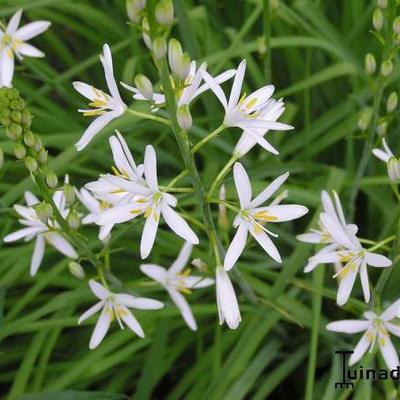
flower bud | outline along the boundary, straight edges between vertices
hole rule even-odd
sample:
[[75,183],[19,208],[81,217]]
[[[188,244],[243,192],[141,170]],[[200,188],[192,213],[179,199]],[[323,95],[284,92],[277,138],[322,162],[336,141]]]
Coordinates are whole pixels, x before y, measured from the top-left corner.
[[15,145],[14,152],[16,158],[21,160],[21,159],[25,158],[26,154],[26,150],[24,146],[20,143],[18,143]]
[[155,10],[155,15],[156,21],[160,24],[168,26],[172,25],[174,20],[174,9],[173,5],[172,0],[160,0],[157,4]]
[[25,165],[28,170],[32,173],[34,173],[36,172],[38,168],[38,164],[36,160],[32,157],[29,156],[25,158]]
[[[13,123],[11,123],[6,130],[7,135],[10,139],[15,140],[16,140],[21,136],[22,132],[23,131],[21,126],[17,124]],[[6,127],[6,125],[3,121],[3,125],[5,125]]]
[[397,16],[394,20],[392,27],[393,27],[393,31],[397,34],[400,34],[400,16]]
[[183,53],[181,45],[179,41],[175,39],[171,39],[169,42],[168,49],[168,61],[171,70],[174,74],[177,69],[183,55]]
[[177,67],[178,67],[174,72],[175,74],[180,80],[185,81],[189,74],[191,61],[190,57],[188,53],[184,53],[181,58],[180,62],[179,62]]
[[142,36],[145,43],[147,47],[151,50],[152,48],[152,44],[150,36],[149,37],[150,26],[147,18],[143,18],[142,23],[142,29],[143,31]]
[[257,50],[260,55],[265,55],[267,52],[267,46],[266,41],[264,36],[261,36],[257,38]]
[[367,74],[371,75],[375,73],[376,69],[376,61],[374,56],[372,53],[368,53],[365,58],[365,70]]
[[374,10],[372,24],[373,22],[373,26],[376,31],[380,31],[382,29],[384,22],[384,17],[382,11],[378,8]]
[[193,124],[192,117],[190,112],[189,107],[187,104],[183,104],[185,105],[180,106],[177,111],[177,121],[181,129],[188,131],[191,128]]
[[78,279],[84,279],[85,277],[85,273],[83,267],[78,263],[74,261],[70,261],[72,262],[69,262],[68,267],[71,274],[72,275]]
[[42,149],[43,145],[41,139],[38,137],[35,138],[34,150],[37,152],[38,152]]
[[53,213],[53,209],[51,205],[45,202],[41,202],[35,205],[34,204],[34,209],[37,216],[41,222],[47,225],[48,221],[51,217]]
[[56,174],[52,171],[48,171],[46,177],[46,182],[48,187],[52,189],[56,188],[58,184],[58,179]]
[[378,6],[383,9],[387,8],[388,4],[388,0],[377,0]]
[[388,113],[391,113],[396,110],[396,109],[398,105],[398,96],[397,92],[391,92],[387,100],[386,107]]
[[22,113],[19,111],[12,111],[10,114],[12,120],[19,124],[20,122],[21,124],[22,118]]
[[382,63],[381,68],[381,72],[382,76],[387,77],[392,73],[393,69],[393,62],[390,60],[386,60]]
[[392,157],[388,160],[387,165],[387,169],[389,178],[392,183],[399,183],[400,181],[400,164],[399,160],[395,157]]
[[378,125],[376,129],[377,134],[382,137],[386,134],[388,126],[388,122],[384,120],[378,124]]
[[32,147],[36,144],[36,140],[34,134],[30,131],[28,131],[24,136],[24,142],[28,147]]
[[74,202],[75,198],[75,191],[73,186],[67,183],[67,184],[64,185],[64,192],[65,198],[68,204],[72,204]]
[[[145,1],[126,0],[126,9],[129,20],[135,23],[141,22],[140,21],[140,13],[144,7],[145,5]],[[142,3],[144,3],[144,4],[142,8]]]
[[47,161],[47,151],[43,148],[42,148],[37,155],[37,159],[41,164],[45,164]]
[[200,271],[202,272],[206,272],[208,271],[208,267],[206,263],[201,259],[200,258],[196,258],[191,261],[191,265],[192,265]]
[[370,109],[366,109],[362,111],[358,120],[358,126],[361,131],[363,131],[367,130],[370,124],[372,114]]
[[142,74],[137,74],[135,78],[135,83],[137,87],[143,96],[148,100],[152,100],[153,96],[153,89],[151,81],[144,75]]
[[67,218],[67,221],[70,228],[75,230],[79,228],[80,224],[80,219],[76,211],[72,210],[69,214]]
[[159,36],[160,37],[156,37],[153,41],[153,53],[156,59],[159,60],[165,57],[167,50],[167,46],[166,41],[163,37]]

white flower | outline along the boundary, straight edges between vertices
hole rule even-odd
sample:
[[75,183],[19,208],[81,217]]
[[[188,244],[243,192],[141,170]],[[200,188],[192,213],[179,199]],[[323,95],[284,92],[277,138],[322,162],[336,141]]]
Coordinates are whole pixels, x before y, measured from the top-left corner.
[[[358,229],[355,224],[347,224],[345,220],[344,214],[340,200],[336,192],[332,190],[334,202],[330,197],[326,191],[322,191],[321,196],[322,208],[323,206],[323,212],[327,214],[345,229],[346,232],[350,235],[356,235]],[[327,245],[315,254],[316,255],[327,253],[334,251],[341,247],[340,243],[336,242],[330,234],[324,227],[319,219],[318,224],[320,229],[314,229],[309,233],[302,234],[297,236],[297,239],[306,243],[322,244]],[[312,271],[318,264],[314,261],[310,259],[304,270],[305,273]],[[340,266],[337,267],[340,271]]]
[[274,89],[274,85],[268,85],[261,88],[246,97],[245,92],[241,97],[241,93],[246,66],[246,62],[244,59],[240,64],[236,72],[229,99],[228,101],[221,87],[212,76],[205,71],[202,71],[202,75],[225,109],[225,116],[223,124],[228,127],[239,127],[244,131],[241,139],[235,149],[236,156],[242,156],[252,147],[257,143],[266,150],[274,154],[278,154],[278,152],[264,137],[265,133],[270,130],[289,130],[294,128],[292,126],[275,121],[284,112],[282,100],[277,101],[271,99]]
[[[202,79],[202,71],[205,71],[207,67],[207,63],[202,63],[198,69],[196,69],[196,62],[192,61],[190,65],[190,71],[184,83],[184,87],[176,93],[177,97],[177,106],[188,105],[199,95],[209,89],[209,86],[206,82],[201,85]],[[153,111],[157,111],[160,105],[165,104],[165,98],[164,94],[158,93],[153,93],[152,102],[154,103],[153,107]],[[134,93],[133,98],[137,100],[148,100],[148,98],[141,93],[139,89],[121,82],[121,85]],[[235,70],[230,69],[224,72],[214,78],[217,83],[222,83],[230,79],[235,74]]]
[[157,163],[155,150],[151,145],[147,145],[145,150],[144,165],[145,183],[137,182],[122,176],[112,176],[104,177],[108,182],[131,194],[132,199],[121,204],[115,204],[113,208],[105,212],[97,222],[102,225],[110,223],[119,223],[126,222],[135,218],[140,215],[144,214],[146,220],[143,231],[140,245],[141,257],[144,259],[149,255],[153,246],[158,228],[160,216],[160,213],[169,227],[179,236],[190,243],[195,244],[199,244],[199,239],[186,222],[173,208],[177,206],[177,201],[176,197],[166,192],[160,190],[158,185],[157,170]]
[[110,122],[124,113],[126,106],[122,100],[117,87],[113,72],[112,54],[109,47],[106,43],[103,47],[103,54],[100,58],[104,71],[106,80],[110,95],[101,90],[80,81],[73,82],[74,88],[83,96],[90,100],[89,106],[94,108],[86,110],[78,110],[85,116],[96,116],[97,118],[91,123],[75,146],[79,151],[86,147],[95,136],[98,133]]
[[252,192],[250,180],[244,168],[241,163],[237,162],[234,166],[234,178],[240,204],[240,211],[234,220],[233,225],[237,231],[229,247],[225,256],[224,265],[225,270],[230,270],[235,264],[243,251],[246,243],[248,232],[276,262],[281,262],[280,254],[272,241],[268,235],[277,236],[262,225],[270,222],[274,223],[288,221],[299,218],[308,212],[306,207],[298,205],[280,205],[274,204],[264,207],[259,207],[274,194],[286,180],[290,174],[286,173],[277,178],[256,197],[252,200]]
[[144,264],[140,266],[141,271],[148,276],[162,285],[168,292],[172,300],[180,311],[182,316],[190,329],[197,331],[197,325],[190,307],[183,294],[190,294],[192,289],[195,289],[207,287],[213,284],[215,280],[208,278],[204,278],[200,276],[190,276],[190,270],[182,271],[187,264],[193,247],[191,244],[186,242],[183,246],[177,258],[173,263],[168,270],[161,266],[152,264]]
[[365,332],[357,344],[349,360],[349,367],[359,361],[368,349],[372,351],[376,342],[388,368],[392,370],[399,366],[399,359],[396,350],[391,341],[389,332],[398,337],[400,336],[400,327],[390,321],[396,318],[399,314],[400,300],[398,300],[391,305],[378,317],[374,312],[368,311],[364,313],[365,320],[343,320],[329,323],[326,328],[331,331],[350,334],[362,332]]
[[228,274],[221,266],[217,266],[216,271],[216,294],[218,311],[219,317],[219,322],[221,326],[226,320],[227,325],[232,329],[236,329],[239,325],[241,321],[241,316],[235,292],[233,286],[231,282]]
[[144,333],[139,323],[128,308],[134,308],[144,310],[153,310],[163,308],[163,303],[153,299],[137,297],[124,293],[114,294],[102,285],[94,280],[90,280],[89,285],[92,293],[101,300],[89,309],[79,318],[78,323],[79,324],[101,310],[101,314],[98,319],[90,341],[89,348],[94,349],[101,343],[107,332],[113,319],[116,319],[121,329],[124,329],[123,322],[135,333],[140,337],[144,338]]
[[384,256],[376,253],[371,253],[364,249],[356,236],[346,231],[342,225],[337,220],[327,213],[322,213],[320,217],[320,221],[325,231],[327,231],[334,241],[340,245],[340,250],[316,254],[309,260],[316,263],[342,263],[346,265],[334,276],[339,278],[339,286],[337,294],[337,301],[338,305],[342,305],[346,303],[350,295],[358,273],[360,273],[360,278],[365,301],[369,303],[370,293],[367,269],[367,265],[374,267],[388,267],[392,264],[391,260]]
[[[4,242],[12,242],[23,238],[26,241],[36,239],[30,267],[30,272],[33,277],[39,268],[44,255],[45,243],[47,242],[64,255],[75,260],[78,256],[76,252],[69,242],[59,232],[59,224],[54,220],[48,220],[46,224],[40,220],[33,206],[40,202],[31,192],[25,192],[25,200],[28,206],[14,205],[15,210],[22,218],[18,221],[26,227],[10,234],[4,237]],[[65,205],[65,197],[63,191],[56,191],[53,196],[54,202],[62,216],[66,218],[69,212]]]
[[5,31],[0,29],[0,87],[11,87],[14,70],[14,53],[22,61],[23,56],[34,57],[43,57],[44,53],[39,50],[35,47],[25,42],[26,41],[40,34],[49,28],[51,23],[47,21],[38,21],[30,23],[18,29],[22,13],[22,9],[19,9],[10,20]]
[[382,142],[384,150],[376,148],[372,149],[373,154],[379,159],[386,163],[387,167],[388,175],[391,182],[398,183],[400,179],[400,163],[388,146],[385,139],[383,137]]

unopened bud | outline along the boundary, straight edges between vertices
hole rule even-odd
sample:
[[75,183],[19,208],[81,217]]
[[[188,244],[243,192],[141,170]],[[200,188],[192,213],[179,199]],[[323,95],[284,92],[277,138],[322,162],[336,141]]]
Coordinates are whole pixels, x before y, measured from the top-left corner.
[[75,213],[77,212],[72,210],[69,214],[67,218],[67,220],[68,224],[71,229],[78,229],[80,225],[80,219],[77,213]]
[[400,181],[400,164],[399,160],[395,157],[392,157],[388,160],[387,165],[387,169],[389,178],[391,182],[395,183],[399,183]]
[[30,156],[25,158],[25,165],[28,170],[33,173],[35,173],[36,172],[38,168],[38,164],[36,160],[32,157],[31,158]]
[[135,83],[137,87],[143,96],[148,100],[152,100],[153,96],[153,89],[151,81],[144,75],[140,74],[135,76]]
[[257,38],[257,49],[259,54],[261,55],[265,55],[267,52],[267,47],[266,40],[264,36],[262,36]]
[[47,161],[47,155],[48,155],[47,151],[43,148],[42,148],[37,155],[37,159],[41,164],[45,164]]
[[193,123],[191,114],[188,105],[184,104],[184,105],[180,106],[177,111],[177,121],[179,125],[182,130],[188,130],[192,127]]
[[45,202],[41,202],[37,204],[34,207],[35,212],[40,221],[47,225],[48,221],[51,217],[53,213],[53,209],[51,205]]
[[85,277],[85,273],[83,267],[78,263],[74,261],[71,261],[68,265],[69,270],[71,274],[72,275],[78,279],[84,279]]
[[155,10],[155,15],[156,21],[160,24],[169,26],[173,24],[174,18],[174,9],[172,0],[160,0],[157,4]]
[[372,114],[370,109],[367,109],[362,111],[358,120],[358,126],[361,131],[363,131],[367,130],[370,124]]
[[181,58],[180,62],[179,62],[175,71],[173,71],[174,73],[180,80],[184,81],[188,77],[190,70],[191,59],[188,53],[184,53]]
[[64,187],[64,192],[65,198],[68,204],[72,204],[74,202],[75,198],[75,191],[73,186],[69,184],[65,184]]
[[387,77],[392,73],[393,69],[393,63],[391,60],[387,60],[383,62],[381,66],[381,72],[382,76]]
[[[16,140],[21,136],[22,132],[22,127],[19,125],[11,122],[11,124],[7,127],[6,132],[8,137],[13,140]],[[3,124],[6,126],[4,123]]]
[[375,73],[376,69],[376,60],[373,54],[372,53],[368,53],[365,58],[365,70],[367,74],[371,75]]
[[21,160],[21,159],[25,158],[26,154],[26,150],[24,146],[20,143],[15,144],[14,153],[16,157],[16,158]]
[[36,136],[35,141],[34,149],[37,153],[38,152],[42,149],[43,145],[41,139],[37,137]]
[[57,187],[58,183],[58,179],[56,174],[52,171],[48,171],[46,177],[46,182],[48,187],[53,189]]
[[149,37],[150,26],[147,18],[143,18],[142,23],[142,28],[143,32],[142,35],[144,41],[147,47],[151,50],[152,48],[152,44],[150,36]]
[[372,22],[373,24],[373,26],[376,31],[380,31],[382,28],[384,24],[384,17],[382,12],[381,9],[378,8],[374,10]]
[[393,30],[396,34],[400,34],[400,16],[398,16],[394,19],[393,26]]
[[[228,229],[228,223],[226,207],[223,203],[218,203],[218,207],[219,211],[218,218],[218,224],[221,229],[226,230]],[[219,201],[224,202],[226,199],[226,194],[225,185],[221,185],[219,193]]]
[[208,271],[208,267],[206,263],[201,259],[200,258],[196,258],[191,261],[191,265],[192,265],[200,271],[202,272],[206,272]]
[[398,105],[398,96],[397,92],[391,92],[387,100],[386,107],[388,113],[391,113],[396,110],[396,109]]
[[140,14],[143,9],[145,5],[145,1],[139,0],[126,0],[126,8],[128,16],[128,17],[132,22],[136,23],[140,22]]
[[28,147],[32,147],[36,144],[36,140],[34,134],[30,131],[28,131],[24,136],[24,142]]
[[378,125],[376,129],[377,134],[382,137],[386,134],[388,126],[388,122],[386,120],[382,120]]
[[379,7],[383,9],[387,8],[388,4],[388,0],[377,0],[377,3]]
[[181,61],[183,54],[181,45],[179,41],[175,39],[171,39],[169,42],[168,49],[168,60],[170,68],[173,73],[178,69],[178,65]]
[[167,52],[167,46],[166,41],[163,37],[159,36],[160,37],[156,37],[153,41],[153,53],[156,59],[159,60],[165,57],[165,56]]

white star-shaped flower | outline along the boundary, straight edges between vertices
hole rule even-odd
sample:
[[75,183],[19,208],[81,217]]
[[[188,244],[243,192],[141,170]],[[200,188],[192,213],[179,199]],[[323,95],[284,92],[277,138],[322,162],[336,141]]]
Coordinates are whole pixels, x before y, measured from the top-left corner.
[[96,313],[101,310],[101,312],[90,340],[89,348],[94,349],[101,343],[109,329],[111,322],[116,319],[121,329],[124,329],[124,323],[135,333],[142,338],[146,337],[139,323],[128,308],[134,308],[142,310],[155,310],[163,307],[163,303],[153,299],[137,297],[128,294],[122,293],[115,294],[111,292],[101,284],[92,279],[89,283],[90,288],[93,293],[100,301],[85,312],[78,320],[78,325]]
[[[61,233],[58,224],[55,220],[49,219],[46,223],[40,220],[33,206],[39,203],[37,197],[30,192],[25,192],[25,199],[27,206],[18,205],[14,205],[15,210],[22,218],[18,221],[26,227],[10,234],[4,237],[4,242],[12,242],[21,239],[28,241],[36,239],[30,267],[30,272],[33,277],[36,274],[43,258],[46,242],[48,243],[64,255],[72,259],[76,259],[78,255],[74,249]],[[53,200],[61,215],[66,218],[70,211],[66,208],[64,191],[56,191],[53,196]]]
[[202,71],[203,78],[217,97],[225,109],[225,115],[223,123],[226,127],[238,127],[244,130],[240,145],[236,150],[237,156],[241,156],[257,143],[266,150],[274,154],[278,154],[278,152],[264,137],[267,131],[272,130],[289,130],[294,128],[292,126],[275,121],[283,112],[282,105],[282,101],[275,102],[270,99],[275,89],[273,85],[268,85],[261,88],[246,97],[246,93],[241,96],[242,87],[247,63],[244,59],[240,64],[236,72],[229,99],[227,99],[223,90],[216,80],[206,71]]
[[183,246],[177,258],[168,269],[158,265],[152,264],[144,264],[140,266],[141,271],[164,287],[169,294],[172,300],[180,311],[183,318],[191,330],[197,331],[197,325],[190,307],[183,294],[190,294],[192,290],[207,287],[214,284],[214,280],[212,279],[199,276],[190,275],[190,270],[183,271],[188,262],[192,249],[192,244],[186,242]]
[[252,193],[251,184],[247,173],[241,163],[237,162],[234,166],[234,180],[240,204],[240,211],[234,220],[233,225],[237,231],[229,247],[225,256],[224,265],[225,270],[230,270],[236,263],[244,249],[247,240],[248,232],[275,261],[281,262],[281,257],[276,247],[268,235],[277,236],[266,228],[263,224],[268,223],[275,223],[293,220],[299,218],[309,211],[306,207],[298,205],[286,205],[274,204],[264,207],[259,207],[273,195],[288,178],[289,174],[285,173],[277,178],[256,197],[252,200]]
[[28,40],[42,33],[50,27],[51,23],[47,21],[38,21],[30,23],[22,27],[18,28],[22,13],[22,9],[19,9],[11,18],[5,31],[0,29],[0,87],[11,87],[14,70],[14,54],[18,59],[22,60],[23,56],[34,57],[44,57],[44,53],[26,42]]
[[97,134],[109,123],[114,119],[120,116],[125,112],[126,106],[122,100],[114,77],[112,57],[109,46],[106,43],[103,47],[103,55],[99,56],[103,66],[105,77],[110,94],[105,93],[101,90],[80,81],[73,82],[74,88],[83,96],[90,100],[89,106],[94,108],[88,109],[80,109],[79,111],[85,116],[94,116],[96,117],[85,131],[80,139],[75,145],[78,151],[84,149]]
[[377,343],[387,366],[391,370],[396,369],[399,365],[399,358],[396,350],[390,338],[390,333],[400,338],[400,327],[391,321],[398,317],[400,309],[400,300],[398,300],[391,305],[379,316],[370,311],[364,313],[365,320],[343,320],[329,323],[326,328],[330,331],[351,334],[365,332],[357,344],[349,360],[349,367],[359,361],[368,349],[373,350],[375,343]]
[[132,194],[132,199],[122,204],[115,204],[113,208],[105,212],[97,222],[101,225],[112,223],[122,223],[133,219],[140,215],[144,215],[146,220],[142,234],[140,248],[141,256],[144,260],[149,255],[153,246],[158,228],[160,216],[161,214],[168,226],[179,236],[188,242],[194,244],[198,244],[199,240],[197,236],[182,217],[172,209],[177,206],[177,201],[176,197],[160,189],[158,185],[157,170],[157,162],[155,150],[151,145],[147,145],[145,150],[144,167],[145,183],[135,181],[124,176],[109,176],[104,178],[110,183],[118,187],[123,191]]
[[387,144],[385,138],[382,139],[383,150],[375,147],[372,151],[375,156],[382,161],[386,163],[388,175],[391,182],[395,183],[399,183],[400,179],[400,162],[395,156]]

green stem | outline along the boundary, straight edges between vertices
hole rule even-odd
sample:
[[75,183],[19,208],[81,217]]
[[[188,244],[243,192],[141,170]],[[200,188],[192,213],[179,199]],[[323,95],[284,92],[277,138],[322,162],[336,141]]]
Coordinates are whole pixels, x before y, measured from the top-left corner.
[[232,166],[237,160],[238,159],[236,156],[232,156],[231,159],[230,159],[219,173],[213,182],[208,192],[207,197],[208,201],[211,197],[216,188],[218,187],[225,177],[229,172]]
[[126,111],[130,114],[143,119],[146,119],[154,121],[159,122],[166,125],[170,125],[170,121],[166,119],[155,115],[144,113],[127,108]]
[[195,154],[200,148],[211,140],[219,135],[226,127],[224,124],[222,124],[212,132],[205,137],[195,145],[192,147],[191,152],[193,154]]
[[266,81],[272,81],[272,76],[271,70],[272,72],[271,63],[272,60],[271,55],[271,24],[272,20],[270,0],[263,0],[263,23],[264,37],[266,49],[265,58],[265,71]]

